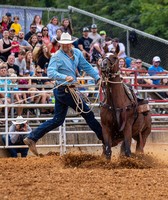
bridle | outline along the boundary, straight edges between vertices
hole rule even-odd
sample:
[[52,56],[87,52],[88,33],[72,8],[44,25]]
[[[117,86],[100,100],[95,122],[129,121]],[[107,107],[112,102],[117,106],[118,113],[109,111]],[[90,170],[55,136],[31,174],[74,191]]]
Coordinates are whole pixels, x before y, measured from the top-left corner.
[[[121,74],[120,70],[119,70],[115,72],[113,72],[114,68],[118,64],[118,60],[114,54],[112,53],[108,53],[110,54],[107,54],[105,58],[102,61],[101,65],[102,77],[104,83],[105,81],[107,85],[107,82],[115,84],[121,83],[124,81],[114,81],[111,79],[117,78],[115,77],[120,76],[120,72]],[[112,57],[113,58],[115,59],[114,63],[113,61]]]

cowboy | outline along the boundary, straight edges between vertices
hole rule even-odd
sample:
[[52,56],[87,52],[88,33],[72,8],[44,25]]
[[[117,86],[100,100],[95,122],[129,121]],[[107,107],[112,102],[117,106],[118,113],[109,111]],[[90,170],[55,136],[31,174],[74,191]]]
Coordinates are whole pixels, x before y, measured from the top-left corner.
[[[26,119],[25,121],[24,118],[22,116],[18,116],[15,121],[12,121],[12,125],[9,127],[8,144],[13,146],[14,145],[24,145],[23,139],[26,137],[26,134],[23,134],[23,132],[28,132],[32,131],[32,130],[28,124]],[[28,153],[28,148],[9,148],[8,150],[12,158],[13,157],[18,157],[18,155],[16,154],[20,153],[21,155],[21,157],[26,157]],[[6,143],[6,135],[4,135],[3,134],[2,139],[4,143],[5,145]],[[14,133],[12,132],[16,132],[16,134]],[[20,134],[17,133],[20,132]]]
[[93,68],[86,60],[80,50],[72,47],[72,43],[75,41],[69,33],[62,33],[61,37],[58,41],[62,47],[51,57],[48,67],[47,72],[48,77],[56,81],[57,85],[53,91],[55,98],[55,113],[53,119],[48,120],[42,124],[36,129],[31,132],[24,140],[24,143],[28,145],[30,149],[35,155],[39,155],[36,148],[36,142],[47,133],[52,130],[63,124],[68,110],[69,106],[75,110],[80,111],[81,116],[85,119],[90,128],[95,132],[99,140],[103,141],[102,132],[102,128],[98,121],[95,118],[93,113],[83,100],[81,99],[80,103],[76,104],[74,100],[71,92],[74,87],[73,93],[76,89],[75,84],[77,81],[76,73],[78,66],[89,75],[95,79],[98,84],[100,82],[100,78],[98,73]]

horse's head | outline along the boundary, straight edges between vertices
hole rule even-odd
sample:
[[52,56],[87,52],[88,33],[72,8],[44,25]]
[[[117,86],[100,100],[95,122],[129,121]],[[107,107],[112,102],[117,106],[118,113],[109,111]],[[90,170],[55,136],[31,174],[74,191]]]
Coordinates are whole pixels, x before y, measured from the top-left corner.
[[102,61],[101,66],[101,71],[103,76],[107,78],[115,78],[117,74],[118,72],[119,74],[119,67],[117,55],[112,53],[107,53]]

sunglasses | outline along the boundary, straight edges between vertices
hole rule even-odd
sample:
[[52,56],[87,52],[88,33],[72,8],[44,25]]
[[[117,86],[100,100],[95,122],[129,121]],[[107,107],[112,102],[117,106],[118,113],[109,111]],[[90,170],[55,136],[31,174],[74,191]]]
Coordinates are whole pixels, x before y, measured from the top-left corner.
[[139,64],[143,62],[135,62]]
[[42,30],[45,31],[49,31],[46,29]]
[[42,38],[42,36],[38,36],[36,37]]
[[43,72],[39,72],[37,70],[38,75],[39,74]]

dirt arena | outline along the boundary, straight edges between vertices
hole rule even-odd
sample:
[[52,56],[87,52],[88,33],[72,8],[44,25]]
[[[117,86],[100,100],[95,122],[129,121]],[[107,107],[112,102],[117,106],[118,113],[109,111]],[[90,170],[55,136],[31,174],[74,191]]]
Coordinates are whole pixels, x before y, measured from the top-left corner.
[[158,146],[157,145],[151,146],[147,145],[145,149],[146,154],[143,158],[139,156],[137,158],[134,154],[131,159],[119,158],[117,153],[115,151],[111,162],[107,162],[101,159],[101,157],[95,154],[82,154],[74,153],[61,157],[55,153],[51,152],[41,157],[30,156],[26,158],[19,158],[15,159],[11,158],[0,158],[0,199],[4,200],[71,200],[116,200],[120,199],[125,200],[138,200],[142,199],[147,200],[164,200],[168,199],[168,146],[164,145]]

